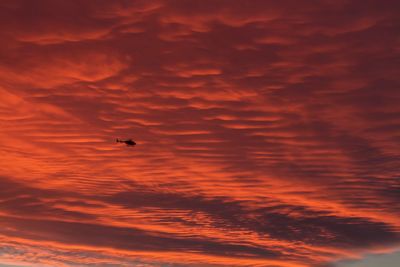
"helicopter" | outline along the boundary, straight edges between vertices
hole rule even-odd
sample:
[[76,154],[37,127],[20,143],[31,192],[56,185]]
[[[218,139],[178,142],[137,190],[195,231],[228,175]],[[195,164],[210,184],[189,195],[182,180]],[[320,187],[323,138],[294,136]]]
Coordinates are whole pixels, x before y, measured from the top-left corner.
[[135,146],[136,144],[137,143],[132,140],[133,139],[121,140],[117,138],[116,141],[118,143],[124,143],[128,146]]

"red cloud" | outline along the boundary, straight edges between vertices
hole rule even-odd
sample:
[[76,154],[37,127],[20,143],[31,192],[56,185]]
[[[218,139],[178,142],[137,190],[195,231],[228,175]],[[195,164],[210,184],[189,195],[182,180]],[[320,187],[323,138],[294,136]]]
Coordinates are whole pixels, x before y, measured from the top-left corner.
[[[400,245],[398,193],[399,82],[397,71],[397,1],[318,1],[311,3],[284,1],[134,1],[13,1],[0,3],[0,148],[0,223],[1,261],[13,264],[64,266],[77,265],[159,266],[167,264],[174,266],[323,266],[341,259],[360,257],[364,253],[395,250]],[[115,145],[115,138],[133,138],[138,144],[134,149]]]

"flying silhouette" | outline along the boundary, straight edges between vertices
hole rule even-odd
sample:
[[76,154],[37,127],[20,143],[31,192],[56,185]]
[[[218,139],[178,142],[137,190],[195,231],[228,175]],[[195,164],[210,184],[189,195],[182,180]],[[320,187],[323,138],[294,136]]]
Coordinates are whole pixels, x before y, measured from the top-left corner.
[[136,141],[135,143],[132,139],[125,140],[121,140],[117,138],[116,140],[117,141],[115,142],[124,143],[128,146],[134,146],[136,145]]

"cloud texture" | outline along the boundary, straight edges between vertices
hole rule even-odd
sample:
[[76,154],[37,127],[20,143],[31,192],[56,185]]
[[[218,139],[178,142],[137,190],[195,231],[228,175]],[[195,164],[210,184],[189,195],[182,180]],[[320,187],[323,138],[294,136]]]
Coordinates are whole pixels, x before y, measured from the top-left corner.
[[[399,2],[371,0],[268,1],[98,1],[0,1],[0,261],[5,264],[36,266],[249,266],[282,267],[331,266],[341,259],[356,259],[367,253],[392,251],[400,247],[400,159],[400,144]],[[132,138],[139,144],[133,149],[115,143],[115,138]]]

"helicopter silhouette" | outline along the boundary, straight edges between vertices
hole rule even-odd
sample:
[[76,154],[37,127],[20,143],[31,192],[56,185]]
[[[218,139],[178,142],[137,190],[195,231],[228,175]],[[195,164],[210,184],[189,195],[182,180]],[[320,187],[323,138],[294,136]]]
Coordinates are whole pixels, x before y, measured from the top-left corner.
[[121,140],[117,138],[116,141],[118,143],[124,143],[128,146],[135,146],[136,144],[137,143],[132,140],[133,139]]

